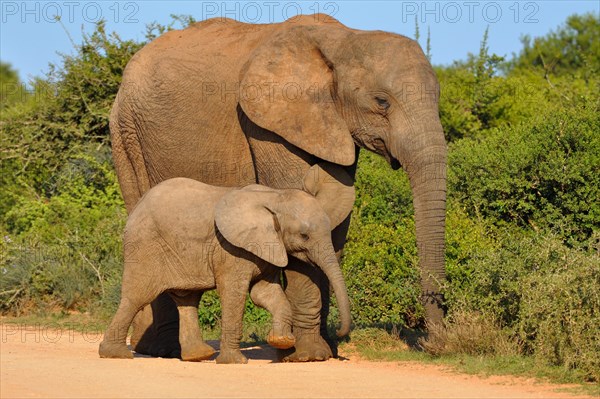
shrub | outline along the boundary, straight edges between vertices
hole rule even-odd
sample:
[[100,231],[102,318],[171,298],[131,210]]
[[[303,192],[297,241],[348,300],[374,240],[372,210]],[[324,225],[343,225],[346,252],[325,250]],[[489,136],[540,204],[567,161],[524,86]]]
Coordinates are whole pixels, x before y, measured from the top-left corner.
[[388,226],[394,226],[405,223],[400,219],[413,216],[412,194],[407,176],[403,171],[393,171],[383,158],[366,151],[361,151],[357,170],[355,186],[357,197],[353,211],[353,217],[357,220],[367,221]]
[[597,74],[600,69],[600,60],[598,56],[600,52],[600,22],[596,13],[588,13],[583,15],[573,15],[568,17],[565,24],[545,36],[532,39],[528,36],[522,38],[523,47],[519,54],[509,65],[509,69],[518,69],[539,68],[546,74],[563,75],[581,74],[590,75]]
[[3,299],[2,310],[18,313],[29,306],[34,306],[39,309],[69,309],[84,310],[102,307],[116,309],[122,264],[121,236],[125,221],[125,214],[115,175],[106,153],[87,152],[69,159],[62,168],[53,182],[48,182],[54,195],[48,198],[32,195],[19,197],[18,204],[5,214],[4,256],[0,260],[3,275],[0,284]]
[[83,44],[76,48],[76,54],[72,56],[64,55],[61,66],[52,65],[46,79],[36,79],[33,83],[34,94],[30,96],[29,101],[4,111],[2,117],[2,144],[8,159],[14,159],[10,177],[14,174],[24,177],[28,182],[33,183],[32,188],[41,192],[39,184],[43,184],[62,164],[65,154],[70,155],[78,152],[80,146],[94,143],[107,146],[109,141],[108,118],[111,106],[121,81],[122,73],[128,61],[141,45],[131,41],[122,41],[116,34],[106,35],[104,22],[100,22],[91,35],[84,35]]
[[513,338],[517,338],[524,353],[531,354],[544,363],[583,370],[592,379],[598,379],[598,349],[600,342],[600,258],[598,249],[586,251],[564,245],[559,237],[552,235],[543,235],[504,230],[499,235],[499,245],[494,249],[477,254],[469,261],[468,267],[471,271],[467,281],[453,286],[453,301],[451,308],[453,314],[476,313],[507,331]]
[[448,68],[438,68],[437,73],[439,77],[441,91],[440,106],[440,116],[446,137],[450,141],[465,137],[471,137],[478,134],[483,130],[505,123],[504,112],[507,105],[501,98],[506,97],[508,93],[503,86],[504,79],[495,76],[498,65],[504,60],[495,54],[489,55],[487,46],[488,32],[486,28],[478,56],[469,54],[469,59],[465,62],[456,62]]
[[461,291],[471,285],[475,266],[473,260],[484,254],[494,251],[499,245],[494,228],[483,220],[472,218],[459,205],[450,200],[448,206],[446,224],[446,247],[445,254],[447,278],[443,290],[446,304],[451,315],[455,309],[461,309]]
[[537,243],[534,239],[534,262],[539,270],[521,277],[519,288],[521,294],[518,325],[520,338],[524,342],[526,350],[533,354],[538,361],[571,369],[578,369],[584,372],[587,378],[593,381],[600,381],[600,256],[596,253],[570,249],[561,244],[559,240],[551,238],[544,238]]
[[5,108],[14,104],[24,101],[26,96],[23,85],[19,78],[18,73],[7,63],[0,61],[0,110],[4,111]]
[[406,226],[394,228],[374,223],[366,223],[351,229],[344,252],[343,268],[352,304],[353,321],[359,325],[395,324],[404,325],[414,325],[423,312],[419,305],[420,289],[419,280],[420,276],[416,265],[417,261],[413,230],[415,224],[409,219],[405,219]]
[[444,325],[436,325],[430,326],[427,338],[421,338],[418,342],[425,351],[435,356],[446,355],[464,354],[480,356],[485,355],[515,355],[519,353],[518,342],[499,326],[495,320],[476,312],[468,312],[458,311],[445,320]]
[[600,229],[600,205],[597,200],[600,196],[600,137],[597,133],[600,129],[599,105],[587,100],[584,105],[576,105],[564,110],[542,115],[525,124],[494,130],[481,140],[465,139],[455,143],[450,153],[449,191],[454,200],[463,204],[471,216],[488,218],[498,225],[514,225],[526,228],[554,230],[571,245],[587,242],[594,230]]
[[[215,330],[220,328],[221,314],[221,304],[216,290],[212,290],[204,293],[198,310],[199,322],[202,327],[211,330]],[[243,322],[245,330],[251,329],[255,331],[266,325],[271,319],[271,315],[265,310],[254,305],[248,296],[245,304],[245,308]],[[266,331],[262,335],[266,337]]]
[[[422,321],[423,311],[420,301],[420,284],[411,191],[407,177],[404,173],[392,171],[382,158],[366,152],[361,152],[356,180],[357,196],[353,212],[342,265],[352,303],[353,321],[360,326],[387,325],[414,326]],[[448,281],[445,289],[448,305],[452,307],[460,299],[455,296],[456,287],[468,285],[473,272],[470,262],[472,258],[497,246],[491,225],[479,220],[470,218],[458,203],[450,202],[448,206],[446,242],[446,266]]]

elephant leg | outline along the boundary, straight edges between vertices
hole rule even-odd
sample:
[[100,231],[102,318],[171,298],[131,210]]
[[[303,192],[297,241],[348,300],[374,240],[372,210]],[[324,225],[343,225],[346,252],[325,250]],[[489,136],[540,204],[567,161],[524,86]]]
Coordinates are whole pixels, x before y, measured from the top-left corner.
[[202,295],[202,291],[178,291],[176,292],[171,292],[171,296],[176,303],[179,314],[179,340],[181,348],[181,359],[185,361],[199,361],[209,359],[215,352],[214,348],[204,342],[201,331],[199,327],[197,310]]
[[295,343],[295,339],[292,333],[292,309],[278,280],[280,275],[279,269],[270,276],[262,279],[256,282],[250,289],[250,296],[255,305],[262,307],[272,314],[272,327],[267,338],[267,342],[272,346],[279,349],[287,349],[293,347]]
[[322,275],[322,271],[290,256],[288,265],[285,270],[286,282],[285,293],[291,305],[293,316],[293,333],[296,340],[295,347],[290,354],[284,354],[283,361],[298,362],[328,360],[332,355],[331,349],[321,335],[321,318],[322,300],[319,285]]
[[[130,214],[144,193],[148,191],[151,186],[141,145],[136,131],[131,129],[131,117],[126,110],[125,115],[120,115],[123,111],[120,106],[113,106],[110,117],[111,144],[113,161],[124,201],[128,214]],[[127,143],[123,142],[123,137],[127,137]],[[118,101],[119,93],[116,100]]]
[[140,308],[150,301],[151,297],[146,300],[142,298],[132,299],[124,296],[119,305],[118,309],[105,334],[102,342],[100,343],[99,352],[100,357],[105,358],[133,358],[133,354],[128,348],[126,344],[127,333],[134,317]]
[[[288,354],[284,353],[282,361],[297,362],[326,360],[333,356],[337,356],[337,342],[329,337],[327,329],[327,318],[329,314],[330,298],[330,289],[328,279],[320,269],[308,265],[294,258],[290,258],[290,264],[285,268],[286,283],[285,293],[291,305],[293,313],[293,332],[296,342],[294,351]],[[336,254],[340,260],[350,222],[350,214],[332,233],[332,240]]]
[[[144,193],[150,189],[151,183],[145,165],[142,149],[136,131],[130,129],[131,123],[126,111],[126,115],[119,115],[124,111],[118,106],[114,106],[110,118],[110,124],[113,160],[127,211],[131,213],[137,203]],[[163,293],[158,298],[138,312],[133,321],[133,331],[131,339],[131,344],[137,353],[158,357],[179,357],[180,349],[178,337],[179,317],[175,304],[167,293]],[[123,141],[124,136],[128,136],[127,147]]]
[[145,306],[137,315],[134,319],[133,324],[133,334],[130,342],[137,353],[144,354],[156,357],[177,358],[181,356],[181,349],[179,341],[179,314],[176,304],[168,293],[161,293],[149,306]]
[[250,283],[250,276],[244,278],[239,274],[233,273],[232,276],[217,278],[217,289],[220,297],[222,312],[220,352],[216,359],[216,363],[221,364],[243,364],[248,362],[247,358],[240,352],[240,342],[243,330],[243,320],[244,306]]

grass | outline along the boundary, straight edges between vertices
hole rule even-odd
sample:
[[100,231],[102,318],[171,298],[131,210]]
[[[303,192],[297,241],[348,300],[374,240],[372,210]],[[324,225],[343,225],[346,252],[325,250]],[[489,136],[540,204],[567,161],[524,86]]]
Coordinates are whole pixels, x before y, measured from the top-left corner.
[[0,316],[0,323],[8,325],[13,324],[24,326],[38,326],[45,329],[68,330],[77,332],[96,333],[103,333],[106,329],[111,319],[99,318],[86,313],[70,313],[60,312],[62,313],[42,314],[33,314],[25,316],[14,317]]
[[374,361],[420,362],[448,367],[458,372],[481,376],[490,376],[495,375],[534,378],[542,383],[567,384],[574,385],[564,390],[574,394],[583,394],[600,397],[600,385],[596,383],[584,383],[585,377],[581,372],[560,367],[541,364],[532,357],[513,353],[506,353],[498,354],[486,353],[477,355],[465,353],[446,353],[433,355],[424,351],[422,344],[424,336],[421,332],[412,330],[390,331],[379,328],[363,328],[352,331],[351,340],[341,343],[340,348],[347,353],[355,354],[367,360]]

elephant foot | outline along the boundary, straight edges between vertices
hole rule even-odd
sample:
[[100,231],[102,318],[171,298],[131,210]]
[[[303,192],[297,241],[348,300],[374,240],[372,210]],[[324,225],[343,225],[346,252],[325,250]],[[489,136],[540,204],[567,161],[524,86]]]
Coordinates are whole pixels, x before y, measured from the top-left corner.
[[106,341],[101,341],[99,348],[99,354],[101,358],[114,358],[129,359],[133,359],[133,354],[128,348],[126,344],[122,343],[114,343]]
[[184,361],[200,361],[209,359],[216,353],[214,348],[204,342],[204,341],[200,340],[191,344],[186,344],[182,345],[181,354],[181,359]]
[[143,308],[136,316],[133,321],[133,329],[131,339],[131,344],[134,351],[138,353],[155,357],[172,358],[179,358],[181,355],[181,347],[179,341],[179,316],[177,307],[171,297],[167,293],[163,293],[150,305]]
[[291,352],[287,351],[283,355],[282,362],[298,362],[323,361],[332,357],[331,349],[327,343],[318,332],[314,333],[310,333],[306,332],[297,336],[295,346]]
[[165,341],[161,341],[159,337],[154,337],[152,340],[145,337],[137,343],[134,347],[135,352],[153,357],[170,358],[179,358],[181,355],[181,348],[178,340],[173,342],[170,338]]
[[287,349],[292,348],[295,344],[296,340],[294,336],[290,333],[285,335],[284,334],[278,335],[271,330],[267,338],[267,342],[273,347],[279,349]]
[[[131,344],[134,351],[140,354],[148,355],[153,357],[170,358],[179,358],[181,355],[181,346],[179,342],[179,327],[178,322],[170,322],[161,326],[159,332],[153,325],[144,330],[138,325],[134,325],[131,340]],[[145,332],[139,335],[140,330]]]
[[237,350],[231,350],[225,351],[221,350],[221,353],[217,356],[216,361],[217,364],[244,364],[248,363],[248,359],[243,355],[239,349]]

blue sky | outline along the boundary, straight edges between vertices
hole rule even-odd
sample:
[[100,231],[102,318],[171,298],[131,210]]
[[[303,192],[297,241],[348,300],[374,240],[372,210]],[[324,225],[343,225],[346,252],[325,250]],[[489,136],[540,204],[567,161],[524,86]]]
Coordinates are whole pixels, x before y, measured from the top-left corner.
[[[156,1],[12,1],[0,0],[0,59],[13,65],[24,81],[47,71],[49,62],[59,63],[59,53],[73,53],[73,47],[69,35],[75,43],[81,43],[82,31],[92,32],[94,22],[101,18],[107,19],[108,31],[115,31],[124,39],[144,39],[145,25],[153,21],[166,24],[171,20],[169,14],[189,14],[200,20],[212,17],[229,17],[248,22],[278,22],[301,13],[310,14],[319,11],[333,16],[350,27],[369,30],[376,29],[394,32],[414,37],[416,16],[420,24],[421,44],[424,48],[428,27],[431,33],[432,63],[437,64],[448,64],[455,60],[464,59],[468,53],[477,53],[485,28],[489,26],[489,46],[492,53],[509,56],[520,49],[521,35],[541,36],[563,23],[567,16],[575,13],[600,12],[598,0],[496,1],[368,1],[364,0],[348,1]],[[68,33],[52,18],[59,14]]]

